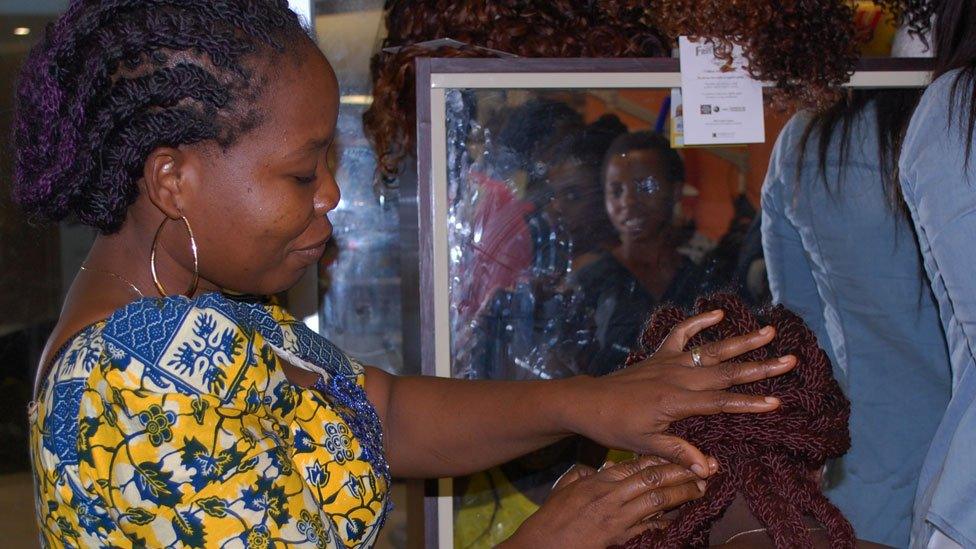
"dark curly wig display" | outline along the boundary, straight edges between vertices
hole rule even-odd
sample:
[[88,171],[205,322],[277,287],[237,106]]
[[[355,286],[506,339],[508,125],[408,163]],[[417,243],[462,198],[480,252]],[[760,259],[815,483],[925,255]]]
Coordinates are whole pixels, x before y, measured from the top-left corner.
[[[760,395],[775,395],[783,401],[780,410],[766,414],[728,414],[693,417],[674,423],[667,432],[684,438],[720,462],[720,472],[710,480],[705,497],[683,506],[667,529],[646,532],[625,544],[627,549],[646,548],[701,547],[707,545],[711,526],[721,517],[738,494],[743,495],[754,517],[760,521],[777,548],[813,548],[813,541],[803,519],[808,516],[819,522],[828,533],[831,548],[853,548],[855,541],[854,530],[837,508],[828,501],[811,477],[829,459],[843,455],[850,446],[848,424],[850,405],[833,376],[830,360],[819,347],[815,336],[795,314],[780,306],[755,313],[736,296],[724,294],[699,299],[695,307],[700,313],[723,308],[726,316],[720,324],[699,334],[688,345],[694,346],[748,333],[768,324],[777,328],[777,336],[768,346],[739,357],[737,361],[757,361],[790,354],[799,359],[796,368],[784,376],[737,387],[738,392]],[[658,348],[673,327],[687,317],[678,308],[664,307],[653,314],[640,340],[640,349],[628,357],[627,365],[641,361]]]
[[264,52],[282,53],[290,41],[309,38],[304,28],[285,0],[72,0],[65,14],[52,26],[24,63],[18,87],[14,132],[15,148],[14,198],[34,219],[57,221],[71,216],[106,233],[118,231],[138,193],[137,184],[147,155],[156,147],[190,144],[211,140],[225,147],[260,123],[261,115],[253,105],[268,78],[255,72],[248,59]]

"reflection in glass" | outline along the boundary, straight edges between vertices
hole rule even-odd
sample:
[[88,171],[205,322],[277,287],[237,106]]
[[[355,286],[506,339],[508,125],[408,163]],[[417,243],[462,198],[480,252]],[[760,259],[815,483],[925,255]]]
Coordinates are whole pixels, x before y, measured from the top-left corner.
[[[662,132],[669,96],[664,90],[599,91],[449,90],[447,96],[449,225],[448,229],[453,375],[466,378],[526,380],[560,378],[579,374],[604,375],[620,367],[638,336],[648,313],[664,301],[690,306],[698,295],[717,289],[745,289],[738,283],[739,253],[757,210],[746,197],[742,167],[749,163],[744,151],[722,150],[720,156],[695,151],[690,166]],[[577,439],[569,439],[499,467],[455,482],[456,507],[455,544],[459,547],[490,547],[504,540],[544,501],[553,482],[575,460],[599,464],[608,450]],[[716,195],[727,217],[700,228],[699,206],[715,208]],[[766,155],[757,155],[756,162],[767,163]]]

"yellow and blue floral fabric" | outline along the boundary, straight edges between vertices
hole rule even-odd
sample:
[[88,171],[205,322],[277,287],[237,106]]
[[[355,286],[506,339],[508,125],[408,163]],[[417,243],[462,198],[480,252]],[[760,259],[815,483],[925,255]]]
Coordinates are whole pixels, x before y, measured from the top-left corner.
[[[31,410],[31,450],[35,480],[35,504],[44,547],[371,547],[388,509],[389,472],[383,454],[381,425],[363,390],[364,368],[278,307],[232,300],[216,292],[193,299],[174,297],[138,300],[79,333],[59,352]],[[281,366],[283,361],[321,374],[313,389],[290,384]]]

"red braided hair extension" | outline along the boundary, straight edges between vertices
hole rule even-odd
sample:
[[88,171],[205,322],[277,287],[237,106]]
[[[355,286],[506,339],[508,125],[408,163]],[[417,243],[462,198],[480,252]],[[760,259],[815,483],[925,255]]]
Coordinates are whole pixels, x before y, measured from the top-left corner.
[[[689,348],[758,330],[762,321],[777,328],[777,337],[766,347],[736,358],[737,362],[760,360],[791,354],[799,359],[795,370],[783,376],[737,387],[733,390],[747,394],[775,395],[783,401],[780,410],[765,414],[727,414],[693,417],[672,424],[667,433],[683,437],[720,462],[720,473],[710,479],[705,496],[682,507],[668,528],[646,532],[627,542],[625,549],[646,548],[707,547],[711,527],[723,514],[739,493],[743,495],[754,517],[762,523],[777,548],[813,548],[813,540],[802,519],[808,516],[817,520],[828,533],[831,548],[853,548],[856,540],[852,526],[821,492],[809,473],[819,470],[828,459],[842,456],[850,446],[848,424],[850,405],[832,374],[832,364],[818,345],[815,336],[799,317],[781,306],[754,312],[737,297],[726,293],[698,299],[695,309],[700,313],[723,308],[726,316],[720,324],[699,334],[689,344]],[[675,325],[687,317],[679,308],[665,307],[654,312],[642,335],[639,348],[628,357],[627,366],[643,360],[655,351]]]

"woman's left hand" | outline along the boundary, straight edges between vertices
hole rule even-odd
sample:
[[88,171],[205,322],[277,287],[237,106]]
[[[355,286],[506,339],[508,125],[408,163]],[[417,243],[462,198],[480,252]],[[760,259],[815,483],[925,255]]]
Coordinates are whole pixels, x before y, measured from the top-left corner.
[[732,386],[756,381],[784,374],[795,366],[797,360],[791,356],[760,362],[729,363],[729,360],[768,344],[776,334],[772,326],[746,335],[708,344],[700,348],[701,367],[696,367],[691,353],[683,350],[695,334],[720,322],[724,314],[720,310],[689,318],[675,327],[661,346],[649,359],[603,378],[578,377],[566,381],[572,389],[562,404],[567,415],[570,429],[608,447],[632,451],[644,455],[655,455],[691,470],[703,478],[710,474],[708,458],[687,441],[662,433],[674,422],[691,416],[724,413],[760,413],[774,411],[780,404],[777,398],[741,394],[727,391]]
[[518,528],[514,535],[498,547],[506,549],[539,549],[575,547],[599,549],[624,543],[647,529],[664,527],[668,523],[659,519],[662,513],[703,496],[705,492],[705,482],[683,467],[667,463],[652,457],[644,457],[618,464],[607,463],[599,472],[583,466],[576,466],[557,483],[546,502]]

